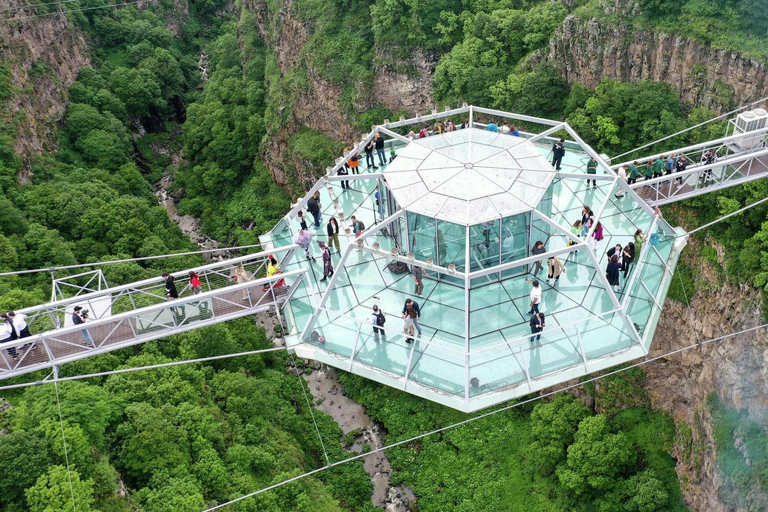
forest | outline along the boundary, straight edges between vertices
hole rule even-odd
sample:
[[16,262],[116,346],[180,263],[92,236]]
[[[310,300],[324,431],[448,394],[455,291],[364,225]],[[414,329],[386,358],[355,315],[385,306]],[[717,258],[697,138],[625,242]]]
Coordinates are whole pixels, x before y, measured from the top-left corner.
[[[226,246],[253,244],[280,219],[305,188],[300,173],[320,175],[346,144],[307,126],[294,126],[285,153],[306,163],[306,170],[286,167],[287,187],[275,184],[265,161],[265,145],[292,124],[297,95],[306,89],[309,73],[339,88],[343,115],[361,133],[375,121],[398,115],[372,100],[370,84],[380,67],[412,74],[410,56],[418,50],[436,61],[432,96],[439,107],[469,103],[567,121],[597,150],[612,156],[716,116],[717,112],[681,102],[669,84],[647,81],[624,83],[605,78],[595,89],[565,81],[550,64],[531,64],[526,57],[543,48],[567,16],[594,17],[605,23],[619,23],[604,12],[600,1],[551,2],[540,0],[383,0],[373,3],[351,0],[268,0],[259,8],[246,1],[207,0],[185,3],[189,13],[176,36],[166,26],[177,2],[166,0],[140,7],[109,0],[80,0],[29,7],[29,13],[44,15],[59,9],[91,41],[92,65],[81,69],[69,89],[65,115],[57,129],[57,151],[38,153],[27,163],[14,151],[18,128],[11,109],[0,108],[0,272],[167,254],[197,249],[158,203],[153,187],[167,175],[180,212],[200,219],[202,232]],[[202,510],[324,465],[324,449],[332,463],[350,456],[339,425],[328,415],[306,405],[301,374],[312,371],[311,364],[280,352],[5,391],[0,400],[0,509],[11,512],[72,510],[105,512]],[[394,483],[415,491],[418,511],[585,510],[646,512],[685,509],[673,445],[688,446],[687,457],[698,457],[688,426],[651,407],[641,370],[635,369],[567,394],[521,406],[389,451]],[[767,60],[768,18],[754,14],[764,8],[759,0],[639,0],[640,14],[629,19],[639,29],[674,30],[681,36],[758,59]],[[62,366],[61,377],[272,347],[271,335],[248,317]],[[359,459],[230,506],[232,511],[371,511],[372,484]],[[389,443],[465,419],[466,415],[348,374],[340,375],[347,394],[384,428]],[[707,235],[725,248],[725,267],[705,244],[695,254],[721,268],[721,278],[768,290],[768,208],[760,207],[711,228]],[[753,484],[768,492],[768,435],[713,397],[707,403],[717,421],[723,463],[732,465],[735,496],[747,497]],[[700,225],[768,195],[768,186],[762,181],[690,200],[664,213],[691,226]],[[0,312],[46,303],[52,292],[49,273],[0,277]],[[184,256],[103,266],[106,280],[114,286],[202,264],[201,256]],[[298,66],[283,75],[272,43],[284,28],[276,14],[287,7],[310,28]],[[669,297],[680,300],[708,284],[684,262]],[[667,142],[673,147],[722,136],[724,123],[713,123]],[[735,430],[754,432],[749,468],[734,456],[732,438]],[[0,107],[19,94],[7,65],[0,62]],[[722,111],[736,106],[726,89],[718,100]],[[206,55],[207,77],[201,77],[200,57]],[[51,71],[40,64],[31,73],[44,76]]]

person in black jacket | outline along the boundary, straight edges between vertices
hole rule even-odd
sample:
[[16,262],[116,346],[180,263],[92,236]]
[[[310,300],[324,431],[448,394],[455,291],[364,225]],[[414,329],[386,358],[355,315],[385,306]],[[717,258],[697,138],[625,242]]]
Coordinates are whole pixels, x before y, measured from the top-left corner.
[[161,274],[165,282],[165,291],[167,299],[170,300],[178,299],[179,297],[177,290],[175,286],[175,282],[173,277],[168,272]]
[[540,312],[533,315],[529,323],[531,329],[531,333],[530,342],[532,343],[541,339],[541,333],[545,324],[545,314]]
[[405,301],[402,313],[404,319],[408,309],[410,307],[416,312],[416,316],[413,320],[414,325],[420,337],[422,334],[422,332],[419,321],[421,317],[420,307],[416,302],[409,298]]
[[633,242],[629,242],[624,248],[622,252],[622,269],[624,273],[624,279],[626,280],[630,266],[633,263],[635,255],[635,247]]
[[621,244],[615,244],[617,245],[608,250],[606,254],[609,261],[610,261],[613,256],[616,255],[620,256],[622,253],[622,248]]
[[620,273],[622,266],[619,262],[619,256],[615,253],[611,258],[607,266],[606,271],[606,276],[610,285],[615,288],[615,291],[618,292],[620,287],[619,278],[620,280]]
[[379,169],[375,164],[373,153],[375,142],[372,140],[365,146],[366,164],[367,167],[373,169]]
[[[161,275],[165,281],[165,290],[166,296],[168,301],[172,301],[179,298],[179,296],[175,284],[173,276],[166,272]],[[170,311],[175,315],[184,314],[184,306],[182,305],[180,309],[175,306],[171,306]]]
[[564,143],[564,139],[560,139],[559,141],[554,144],[552,149],[553,155],[552,165],[559,171],[561,167],[561,162],[563,157],[565,153]]
[[376,133],[374,141],[375,142],[375,146],[379,160],[380,166],[386,165],[386,160],[384,146],[384,139],[380,133]]
[[307,202],[307,211],[313,216],[314,220],[314,227],[320,227],[320,210],[319,206],[315,197],[313,195]]
[[[72,316],[73,325],[85,324],[87,316],[86,313],[81,306],[75,306],[73,311]],[[82,329],[82,334],[87,346],[91,348],[95,348],[95,345],[87,328]]]
[[[345,165],[339,168],[337,172],[337,175],[342,176],[348,176],[349,172],[347,163]],[[341,185],[342,189],[346,189],[349,188],[349,181],[347,180],[341,180]]]

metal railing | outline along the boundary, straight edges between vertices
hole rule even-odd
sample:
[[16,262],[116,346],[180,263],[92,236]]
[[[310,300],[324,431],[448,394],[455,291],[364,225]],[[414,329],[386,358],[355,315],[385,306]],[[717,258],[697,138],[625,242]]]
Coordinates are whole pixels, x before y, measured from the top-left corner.
[[[307,270],[301,269],[266,277],[266,263],[270,253],[263,252],[192,269],[200,276],[202,290],[195,295],[189,287],[187,271],[174,274],[179,291],[179,299],[170,300],[166,297],[163,278],[154,278],[17,311],[16,315],[25,314],[32,330],[41,331],[37,334],[0,345],[0,379],[8,378],[193,329],[248,315],[268,306],[278,306],[288,300],[307,275]],[[92,316],[83,324],[73,325],[69,319],[76,304],[91,310]],[[273,253],[281,256],[283,265],[289,262],[297,246],[291,245]],[[249,281],[235,282],[232,277],[238,265],[242,265],[249,277]]]
[[768,149],[763,148],[757,151],[746,153],[733,154],[724,159],[708,164],[700,163],[689,167],[686,171],[669,174],[653,179],[641,181],[629,186],[645,200],[655,205],[662,205],[696,196],[716,190],[731,187],[768,176]]

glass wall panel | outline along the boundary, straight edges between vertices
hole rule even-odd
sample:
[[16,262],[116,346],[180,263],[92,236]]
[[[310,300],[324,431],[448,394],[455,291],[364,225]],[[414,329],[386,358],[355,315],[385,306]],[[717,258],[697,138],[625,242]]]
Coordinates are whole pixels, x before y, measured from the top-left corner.
[[[438,219],[437,226],[438,256],[440,265],[446,267],[452,263],[455,265],[457,271],[463,272],[465,268],[466,250],[466,228],[467,227]],[[442,278],[443,280],[464,286],[464,280],[447,275]]]
[[[501,247],[500,232],[501,220],[487,222],[470,227],[470,271],[477,271],[496,266],[499,264],[501,256]],[[498,274],[494,274],[473,280],[472,287],[489,283],[498,279]]]
[[[501,264],[507,263],[522,259],[530,254],[530,238],[529,234],[530,216],[530,212],[526,212],[507,218],[501,220]],[[527,272],[527,266],[523,265],[502,272],[502,278],[517,276]]]
[[437,255],[436,232],[436,220],[432,218],[409,212],[408,211],[407,216],[408,221],[409,247],[410,252],[413,252],[417,259],[424,261],[428,258],[432,258],[436,264],[438,260]]

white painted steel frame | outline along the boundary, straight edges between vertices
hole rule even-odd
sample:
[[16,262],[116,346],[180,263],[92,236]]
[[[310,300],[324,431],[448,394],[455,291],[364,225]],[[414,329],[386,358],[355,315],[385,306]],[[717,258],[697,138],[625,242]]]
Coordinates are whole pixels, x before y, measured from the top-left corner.
[[[5,365],[0,368],[0,380],[10,378],[139,344],[251,314],[264,307],[277,306],[288,301],[301,282],[307,275],[307,270],[302,269],[229,286],[195,295],[145,307],[75,326],[70,326],[45,332],[2,345],[3,354],[8,348],[15,347],[22,354],[18,361],[11,364],[3,357]],[[209,300],[222,300],[217,296],[254,288],[260,288],[285,279],[289,279],[295,279],[283,294],[276,295],[272,287],[254,303],[250,296],[248,304],[238,304],[242,309],[217,317],[212,309],[210,318],[204,321],[191,322],[179,321],[173,314],[173,328],[161,323],[166,329],[154,330],[144,333],[136,333],[130,321],[145,315],[173,308],[193,307],[192,303],[198,303]],[[87,348],[81,344],[60,338],[68,334],[79,334],[85,329],[93,330],[105,324],[117,323],[95,349]],[[21,366],[25,359],[32,353],[32,349],[22,350],[21,346],[33,344],[43,345],[48,360],[33,365]],[[131,326],[133,338],[117,343],[106,344],[109,338],[125,321]],[[78,353],[57,357],[50,346],[51,342],[73,346],[82,350]]]

